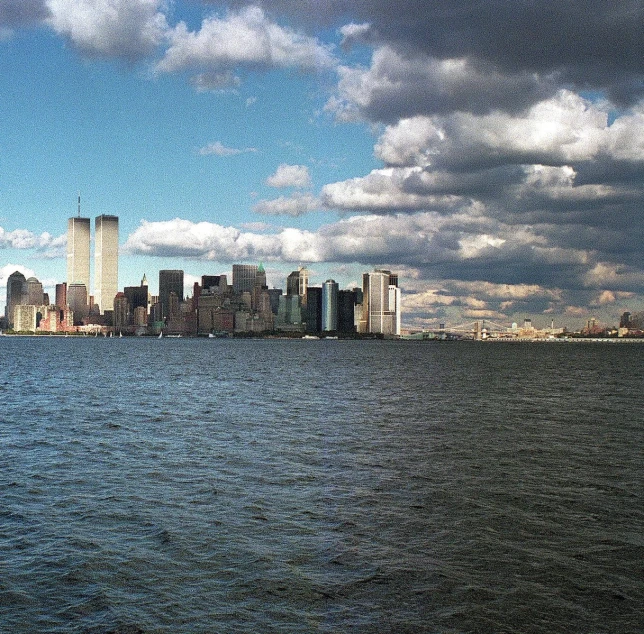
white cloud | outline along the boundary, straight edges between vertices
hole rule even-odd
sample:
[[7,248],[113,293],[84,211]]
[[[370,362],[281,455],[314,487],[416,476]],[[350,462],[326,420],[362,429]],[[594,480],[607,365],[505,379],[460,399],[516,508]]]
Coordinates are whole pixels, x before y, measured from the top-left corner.
[[[641,138],[641,120],[637,116],[609,128],[607,113],[572,92],[562,90],[553,98],[537,103],[523,115],[512,115],[498,111],[480,116],[464,112],[455,112],[441,116],[418,116],[401,120],[394,125],[387,127],[375,147],[376,155],[389,165],[475,165],[539,163],[557,165],[590,159],[618,145],[614,140],[626,126],[637,138]],[[637,153],[633,147],[632,159]]]
[[268,215],[285,215],[295,217],[300,216],[320,208],[320,204],[319,200],[310,194],[294,193],[291,197],[280,196],[279,198],[270,200],[262,200],[253,206],[253,210],[257,213]]
[[425,195],[406,190],[406,183],[411,178],[422,175],[422,170],[418,168],[385,168],[371,171],[369,175],[355,178],[340,182],[328,184],[323,187],[321,197],[325,207],[354,211],[390,211],[430,209],[455,209],[463,202],[458,196],[445,196]]
[[37,235],[30,231],[22,229],[18,229],[11,231],[7,231],[0,226],[0,248],[7,248],[25,250],[35,250],[48,257],[58,257],[63,254],[66,243],[66,234],[55,238],[47,232]]
[[253,153],[257,152],[257,149],[251,147],[242,149],[227,147],[223,145],[220,141],[216,141],[200,148],[199,147],[198,153],[203,156],[212,155],[221,156],[219,157],[232,156],[247,153]]
[[165,4],[164,0],[47,0],[47,6],[51,15],[48,22],[56,32],[69,38],[73,44],[88,55],[114,57],[135,61],[153,52],[161,42],[168,27],[165,16],[161,11]]
[[269,186],[277,188],[295,187],[298,188],[310,188],[312,184],[308,168],[303,165],[296,165],[280,164],[275,173],[268,177],[265,182]]
[[170,45],[156,68],[162,72],[174,72],[187,69],[202,68],[214,70],[235,68],[239,65],[248,65],[261,68],[297,68],[310,71],[334,68],[335,61],[330,49],[314,38],[306,36],[270,21],[261,8],[254,6],[249,6],[237,12],[229,12],[224,18],[211,17],[204,20],[198,33],[189,31],[185,23],[181,22],[168,34]]
[[345,49],[349,49],[354,44],[363,41],[369,33],[371,29],[371,25],[368,23],[362,23],[358,24],[354,23],[350,23],[341,27],[339,31],[342,36],[341,46]]
[[583,280],[585,285],[590,288],[627,290],[634,289],[638,289],[644,287],[644,271],[638,270],[628,266],[610,262],[597,262],[597,263],[585,273]]
[[287,228],[273,234],[261,234],[241,231],[233,227],[224,227],[218,224],[205,222],[195,223],[183,219],[177,218],[170,221],[152,222],[144,221],[128,238],[123,248],[124,253],[144,255],[188,257],[224,262],[251,259],[295,261],[322,261],[318,251],[318,238],[310,232]]

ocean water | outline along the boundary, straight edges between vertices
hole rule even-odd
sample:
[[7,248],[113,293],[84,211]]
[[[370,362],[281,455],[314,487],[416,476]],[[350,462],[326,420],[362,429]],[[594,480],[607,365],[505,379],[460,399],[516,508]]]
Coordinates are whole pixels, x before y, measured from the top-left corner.
[[1,338],[0,347],[0,633],[332,633],[634,633],[644,631],[644,434],[643,429],[644,345],[455,343],[179,339]]

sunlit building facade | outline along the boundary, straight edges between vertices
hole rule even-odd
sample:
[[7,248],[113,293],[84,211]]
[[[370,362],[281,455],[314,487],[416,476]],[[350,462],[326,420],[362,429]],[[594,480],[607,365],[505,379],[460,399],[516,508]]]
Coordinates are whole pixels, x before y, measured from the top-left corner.
[[370,273],[363,274],[363,297],[362,316],[359,331],[366,333],[389,335],[400,335],[401,327],[401,291],[398,285],[398,276],[386,270],[377,270]]
[[118,217],[111,215],[102,215],[95,218],[95,271],[94,302],[98,307],[100,313],[113,310],[115,297],[118,291]]
[[68,288],[73,284],[83,284],[89,293],[90,286],[90,218],[73,217],[68,219],[67,244],[67,282]]

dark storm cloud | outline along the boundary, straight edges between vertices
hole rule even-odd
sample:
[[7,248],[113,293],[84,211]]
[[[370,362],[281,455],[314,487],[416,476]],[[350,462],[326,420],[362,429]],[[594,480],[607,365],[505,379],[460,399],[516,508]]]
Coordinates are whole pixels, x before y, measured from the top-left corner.
[[572,84],[580,89],[589,88],[603,89],[618,103],[633,104],[644,91],[644,6],[640,0],[621,0],[617,2],[602,0],[565,1],[555,0],[489,0],[482,2],[467,0],[371,0],[317,1],[313,9],[310,3],[294,3],[287,0],[265,0],[262,5],[309,25],[324,23],[335,24],[341,21],[368,22],[372,28],[362,36],[372,43],[387,44],[412,57],[420,53],[440,59],[467,57],[475,63],[490,64],[509,75],[526,72],[557,76],[560,82]]

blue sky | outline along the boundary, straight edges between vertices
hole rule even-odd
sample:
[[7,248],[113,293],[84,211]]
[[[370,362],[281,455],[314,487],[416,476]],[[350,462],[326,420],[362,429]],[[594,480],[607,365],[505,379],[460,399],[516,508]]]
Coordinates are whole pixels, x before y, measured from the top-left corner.
[[116,214],[120,220],[120,286],[137,284],[145,272],[154,291],[159,268],[183,268],[189,285],[203,274],[228,273],[233,262],[265,262],[269,286],[283,286],[287,273],[302,263],[310,268],[314,285],[333,277],[343,286],[359,283],[361,272],[384,266],[400,272],[405,325],[420,327],[485,318],[506,323],[531,317],[535,323],[577,326],[592,316],[614,324],[623,310],[644,310],[644,261],[642,245],[644,130],[643,10],[637,2],[609,3],[551,3],[496,2],[474,8],[463,0],[436,2],[357,0],[340,11],[336,2],[230,2],[139,0],[3,0],[0,13],[0,304],[8,275],[16,269],[37,277],[50,289],[65,278],[66,218],[75,214],[77,192],[81,191],[83,215]]

